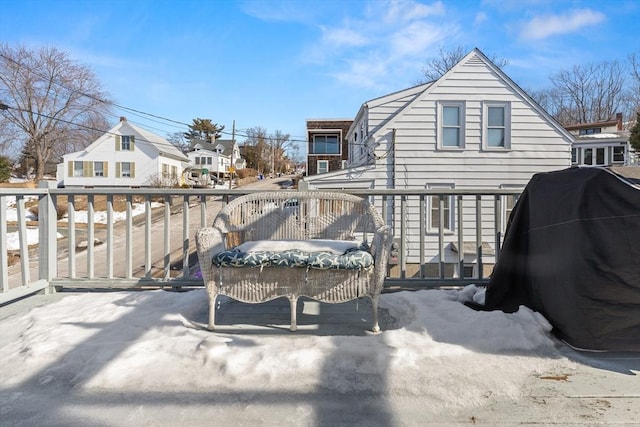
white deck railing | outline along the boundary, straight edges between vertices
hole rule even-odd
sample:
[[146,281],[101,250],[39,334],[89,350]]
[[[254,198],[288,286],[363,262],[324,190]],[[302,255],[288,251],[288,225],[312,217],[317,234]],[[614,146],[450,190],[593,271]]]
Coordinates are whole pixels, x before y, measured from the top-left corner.
[[[51,188],[50,182],[41,182],[38,189],[0,188],[0,304],[38,292],[48,292],[60,287],[95,288],[197,287],[203,284],[197,275],[194,234],[197,229],[212,222],[215,215],[228,198],[260,190],[170,189],[89,189]],[[351,190],[347,192],[370,197],[395,231],[394,257],[385,283],[385,287],[422,288],[472,283],[484,284],[488,281],[486,271],[499,255],[506,219],[505,198],[517,196],[521,190]],[[30,220],[29,205],[37,200],[37,220]],[[56,206],[62,206],[68,212],[63,219],[58,220]],[[37,230],[36,245],[29,245],[29,236]],[[431,230],[427,221],[432,221],[439,226]],[[86,216],[86,223],[79,221],[79,215]],[[9,238],[18,245],[9,247]],[[141,213],[136,216],[136,207],[141,207]],[[116,203],[125,209],[116,209]]]

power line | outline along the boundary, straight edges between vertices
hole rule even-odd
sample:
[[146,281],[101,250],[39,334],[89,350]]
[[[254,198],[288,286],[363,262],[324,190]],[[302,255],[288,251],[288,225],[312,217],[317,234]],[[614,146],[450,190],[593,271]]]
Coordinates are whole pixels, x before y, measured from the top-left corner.
[[[191,125],[183,122],[143,111],[121,105],[111,101],[107,101],[90,94],[67,87],[66,85],[54,79],[53,82],[64,89],[71,92],[75,92],[90,99],[115,107],[128,112],[161,120],[190,128]],[[1,57],[15,64],[20,67],[24,68],[43,79],[48,80],[47,76],[40,73],[32,68],[9,57],[4,54],[0,53]],[[286,141],[304,143],[310,142],[305,138],[299,137],[301,138],[291,138]],[[240,136],[250,140],[250,134],[236,132],[234,136]],[[229,131],[219,131],[219,133],[227,135],[232,135]],[[146,121],[151,119],[145,117]]]
[[[116,136],[120,136],[120,134],[115,133],[108,131],[106,131],[82,124],[76,123],[60,118],[53,117],[46,114],[9,106],[0,103],[0,109],[5,110],[9,109],[24,112],[64,123],[75,126],[81,128],[98,132],[105,134]],[[168,146],[180,151],[175,145],[169,142],[155,141],[151,141],[142,137],[140,138],[136,138],[136,142],[144,142],[158,146]]]

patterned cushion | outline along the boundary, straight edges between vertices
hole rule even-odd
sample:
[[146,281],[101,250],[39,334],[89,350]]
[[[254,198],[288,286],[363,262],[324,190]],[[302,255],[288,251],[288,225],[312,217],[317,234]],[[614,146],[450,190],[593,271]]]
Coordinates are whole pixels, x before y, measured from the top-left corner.
[[214,266],[235,267],[301,267],[319,269],[346,269],[350,270],[369,269],[373,264],[373,256],[367,251],[368,247],[363,246],[359,248],[351,248],[343,254],[336,254],[329,252],[305,252],[294,249],[279,252],[267,251],[243,252],[237,248],[223,251],[213,257]]

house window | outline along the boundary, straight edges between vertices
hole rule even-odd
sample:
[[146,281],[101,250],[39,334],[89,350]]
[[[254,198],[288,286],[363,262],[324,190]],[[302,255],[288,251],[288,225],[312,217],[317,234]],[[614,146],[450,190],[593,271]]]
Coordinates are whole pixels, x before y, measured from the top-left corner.
[[[433,195],[426,199],[428,205],[426,209],[427,215],[427,232],[431,233],[435,233],[439,232],[440,222],[440,209],[442,205],[442,220],[443,218],[442,226],[445,233],[450,233],[454,231],[454,203],[453,205],[454,196],[450,195]],[[453,189],[454,185],[430,185],[428,189]]]
[[617,163],[623,163],[625,159],[625,151],[626,151],[624,146],[614,146],[612,150],[612,162]]
[[484,103],[484,133],[483,144],[485,149],[510,148],[510,109],[508,103],[492,103]]
[[83,175],[84,168],[83,167],[83,161],[74,161],[73,164],[73,176],[76,177],[82,177]]
[[605,165],[605,147],[598,147],[594,148],[585,148],[584,153],[583,164],[591,166],[601,166]]
[[577,148],[572,148],[571,153],[571,163],[573,164],[577,164],[578,162],[578,157],[579,149]]
[[130,162],[122,162],[121,165],[121,177],[132,177],[132,163]]
[[124,151],[131,151],[133,146],[133,136],[126,135],[122,135],[121,138],[121,150]]
[[178,175],[177,170],[177,166],[171,166],[171,177],[174,179],[176,179]]
[[104,171],[104,162],[94,162],[94,176],[99,177],[103,177],[105,176]]
[[597,134],[601,133],[602,129],[600,128],[590,128],[588,129],[583,129],[579,130],[579,135],[588,135]]
[[459,148],[464,148],[464,103],[460,102],[455,103],[441,103],[438,118],[438,123],[439,135],[438,139],[439,147],[444,149]]
[[329,164],[328,160],[318,160],[317,163],[317,172],[318,174],[323,173],[325,173],[329,171]]
[[195,157],[195,164],[198,165],[200,164],[200,157]]
[[310,154],[339,154],[340,152],[339,140],[338,135],[332,135],[313,135],[311,150]]
[[207,157],[207,163],[208,165],[212,165],[212,157]]

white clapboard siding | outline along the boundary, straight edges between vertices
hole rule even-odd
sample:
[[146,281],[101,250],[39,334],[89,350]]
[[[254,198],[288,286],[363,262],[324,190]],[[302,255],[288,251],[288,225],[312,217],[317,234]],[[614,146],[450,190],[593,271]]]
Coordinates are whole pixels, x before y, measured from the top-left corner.
[[[349,134],[350,144],[354,132],[365,126],[369,137],[366,141],[368,151],[374,152],[374,156],[352,159],[352,164],[361,165],[371,163],[375,166],[355,173],[348,168],[328,177],[306,179],[310,188],[349,188],[348,181],[363,183],[375,182],[375,188],[426,189],[438,185],[451,185],[453,193],[457,189],[523,189],[535,173],[564,169],[570,166],[572,136],[565,130],[480,51],[474,49],[437,81],[390,94],[364,103],[357,115]],[[439,102],[461,102],[464,107],[464,149],[442,149],[438,147],[438,116]],[[425,234],[426,259],[433,262],[438,256],[438,235],[420,229],[419,201],[409,199],[406,206],[406,240],[404,246],[408,262],[422,262],[416,254],[419,249],[421,234]],[[483,116],[486,103],[506,103],[508,110],[509,148],[483,148]],[[482,240],[495,247],[495,212],[493,195],[482,199]],[[475,200],[463,199],[463,229],[465,242],[475,242]],[[457,242],[457,232],[445,235],[446,243]],[[392,208],[393,217],[400,215],[399,201]],[[394,223],[396,236],[400,236],[399,221]],[[500,219],[504,226],[505,220],[503,207]],[[446,262],[455,262],[452,252]]]

